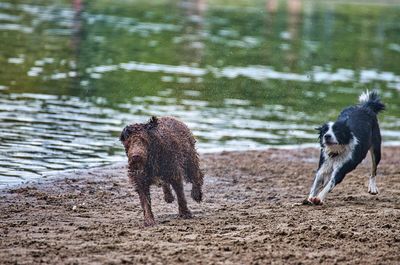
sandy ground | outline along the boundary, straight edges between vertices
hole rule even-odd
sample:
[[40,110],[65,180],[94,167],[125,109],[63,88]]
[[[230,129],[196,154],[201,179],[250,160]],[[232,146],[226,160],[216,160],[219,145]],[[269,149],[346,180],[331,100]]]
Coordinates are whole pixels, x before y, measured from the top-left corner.
[[309,190],[318,155],[317,149],[276,150],[224,153],[204,155],[201,163],[205,173],[204,202],[200,204],[193,202],[189,197],[190,186],[186,185],[187,199],[195,217],[190,220],[178,219],[176,202],[168,204],[163,201],[161,188],[152,187],[153,210],[159,225],[145,229],[138,197],[128,183],[123,165],[71,174],[37,184],[29,184],[1,191],[0,212],[0,264],[36,264],[40,263],[63,264],[136,264],[140,263],[155,264],[315,264],[400,264],[400,147],[384,147],[383,160],[379,169],[378,186],[381,194],[374,196],[367,194],[367,187],[370,163],[369,158],[353,172],[329,195],[324,206],[306,206],[301,204]]

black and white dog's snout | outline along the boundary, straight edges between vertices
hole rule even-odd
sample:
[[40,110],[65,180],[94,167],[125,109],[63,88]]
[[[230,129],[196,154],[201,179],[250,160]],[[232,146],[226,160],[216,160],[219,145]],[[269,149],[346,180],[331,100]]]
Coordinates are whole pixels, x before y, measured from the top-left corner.
[[328,134],[326,134],[324,135],[325,141],[329,141],[332,140],[332,135]]
[[333,136],[332,135],[327,133],[327,134],[324,135],[324,142],[329,145],[333,144],[337,144],[336,143]]

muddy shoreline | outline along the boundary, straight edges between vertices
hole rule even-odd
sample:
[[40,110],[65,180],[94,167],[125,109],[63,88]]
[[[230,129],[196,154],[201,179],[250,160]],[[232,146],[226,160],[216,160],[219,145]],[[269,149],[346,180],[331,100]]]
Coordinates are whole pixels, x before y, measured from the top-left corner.
[[161,188],[152,187],[153,210],[159,225],[151,228],[143,228],[143,219],[137,195],[129,185],[123,164],[74,173],[69,173],[57,178],[0,190],[1,201],[0,208],[0,264],[86,264],[90,263],[103,264],[165,264],[169,263],[202,264],[334,264],[398,264],[400,257],[400,147],[384,147],[382,161],[378,171],[378,187],[381,194],[374,196],[367,194],[370,159],[366,160],[354,171],[329,195],[325,205],[316,207],[301,205],[301,201],[306,197],[317,162],[318,150],[313,148],[291,149],[270,149],[263,151],[229,152],[201,155],[201,166],[205,173],[204,202],[198,205],[189,198],[190,186],[185,184],[185,190],[194,218],[190,220],[178,219],[176,202],[168,204],[163,201]]

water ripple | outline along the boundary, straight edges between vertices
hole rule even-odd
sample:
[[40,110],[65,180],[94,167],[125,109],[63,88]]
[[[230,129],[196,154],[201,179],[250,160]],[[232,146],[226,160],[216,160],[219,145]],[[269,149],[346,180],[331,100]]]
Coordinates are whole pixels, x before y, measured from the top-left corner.
[[[232,79],[242,76],[254,80],[261,81],[270,79],[305,82],[326,83],[342,82],[346,83],[356,81],[364,84],[379,81],[387,82],[389,87],[400,88],[400,76],[388,71],[381,72],[375,69],[364,69],[359,71],[355,71],[350,69],[337,69],[335,72],[323,70],[323,67],[315,66],[312,71],[303,74],[297,73],[282,72],[274,70],[272,66],[251,65],[244,67],[236,67],[232,66],[221,68],[210,67],[206,68],[192,67],[185,65],[171,65],[130,61],[132,62],[122,63],[116,65],[103,65],[92,67],[85,69],[89,73],[96,73],[100,74],[120,70],[146,72],[159,72],[169,74],[173,74],[195,76],[203,76],[209,74],[213,74],[217,79],[222,77]],[[57,73],[52,76],[53,79],[61,79],[70,76],[66,73]]]

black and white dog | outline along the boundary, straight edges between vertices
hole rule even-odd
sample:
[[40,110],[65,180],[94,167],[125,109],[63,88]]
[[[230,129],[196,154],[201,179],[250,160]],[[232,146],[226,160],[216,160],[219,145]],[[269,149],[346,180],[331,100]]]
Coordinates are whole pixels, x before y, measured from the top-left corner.
[[[319,164],[308,199],[305,203],[317,205],[322,205],[328,193],[338,184],[342,181],[346,174],[355,169],[362,161],[366,156],[369,150],[372,158],[372,171],[369,180],[369,185],[368,192],[374,195],[378,193],[378,189],[376,185],[376,171],[381,158],[381,136],[377,116],[379,112],[385,109],[385,105],[381,101],[376,91],[369,92],[367,91],[360,95],[358,105],[347,107],[340,114],[336,122],[329,122],[318,128],[321,148]],[[320,188],[322,189],[318,194]]]

